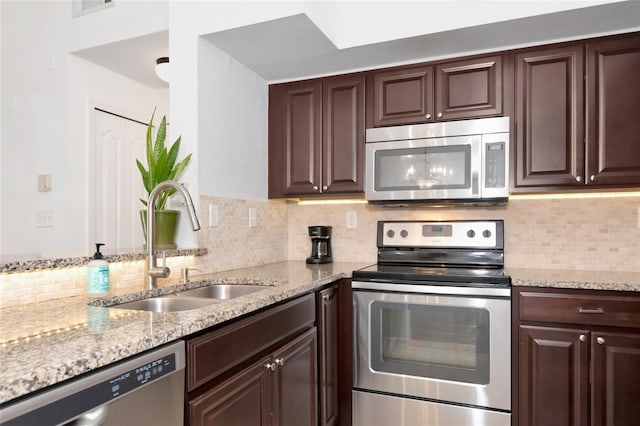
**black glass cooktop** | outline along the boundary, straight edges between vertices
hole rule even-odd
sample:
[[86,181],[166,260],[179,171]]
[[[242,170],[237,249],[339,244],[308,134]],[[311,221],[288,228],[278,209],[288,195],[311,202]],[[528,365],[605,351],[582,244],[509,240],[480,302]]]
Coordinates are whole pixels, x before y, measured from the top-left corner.
[[506,274],[503,268],[458,267],[425,266],[376,264],[352,272],[353,281],[385,282],[390,283],[396,282],[401,283],[413,282],[422,284],[426,282],[439,283],[451,285],[478,286],[482,285],[501,286],[510,286],[510,276]]

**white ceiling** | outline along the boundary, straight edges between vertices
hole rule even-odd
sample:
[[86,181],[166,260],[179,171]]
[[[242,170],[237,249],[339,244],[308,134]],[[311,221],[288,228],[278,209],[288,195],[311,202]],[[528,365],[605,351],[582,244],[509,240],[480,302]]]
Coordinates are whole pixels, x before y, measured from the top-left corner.
[[[579,9],[471,27],[339,50],[307,16],[303,14],[206,35],[204,39],[226,52],[270,82],[287,81],[310,77],[412,62],[540,44],[561,40],[577,39],[594,34],[608,34],[640,29],[640,1],[625,1]],[[168,87],[154,73],[155,58],[169,56],[168,31],[74,52],[79,56],[150,87]]]

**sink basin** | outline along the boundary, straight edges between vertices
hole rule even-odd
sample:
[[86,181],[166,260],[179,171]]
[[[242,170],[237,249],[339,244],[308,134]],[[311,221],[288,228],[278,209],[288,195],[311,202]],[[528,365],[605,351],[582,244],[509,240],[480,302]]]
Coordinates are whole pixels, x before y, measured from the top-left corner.
[[231,299],[267,289],[268,287],[259,285],[221,284],[215,284],[202,287],[177,293],[178,298],[183,297],[191,297],[211,299]]
[[138,310],[156,312],[175,312],[201,308],[209,306],[215,303],[215,300],[200,298],[183,298],[172,296],[174,297],[156,297],[129,302],[111,306],[111,308],[120,309]]

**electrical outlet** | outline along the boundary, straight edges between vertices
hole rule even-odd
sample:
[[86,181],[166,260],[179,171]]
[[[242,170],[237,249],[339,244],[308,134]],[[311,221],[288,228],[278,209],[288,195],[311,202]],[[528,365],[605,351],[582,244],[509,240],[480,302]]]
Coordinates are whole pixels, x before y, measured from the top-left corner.
[[257,218],[256,209],[257,208],[249,208],[249,227],[256,227]]
[[213,203],[209,204],[209,226],[211,227],[215,227],[219,225],[219,208],[217,203]]
[[346,217],[346,227],[349,229],[353,229],[357,228],[357,212],[355,211],[348,211]]

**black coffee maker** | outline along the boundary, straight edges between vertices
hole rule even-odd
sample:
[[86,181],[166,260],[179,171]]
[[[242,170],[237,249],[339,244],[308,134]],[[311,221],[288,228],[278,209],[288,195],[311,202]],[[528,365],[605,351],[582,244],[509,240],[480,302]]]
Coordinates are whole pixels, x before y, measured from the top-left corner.
[[312,242],[312,247],[311,256],[306,259],[306,263],[311,264],[319,264],[332,262],[331,245],[330,241],[332,226],[308,226],[308,232]]

